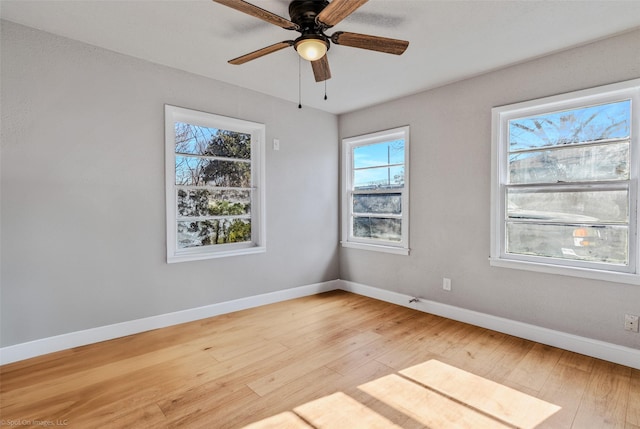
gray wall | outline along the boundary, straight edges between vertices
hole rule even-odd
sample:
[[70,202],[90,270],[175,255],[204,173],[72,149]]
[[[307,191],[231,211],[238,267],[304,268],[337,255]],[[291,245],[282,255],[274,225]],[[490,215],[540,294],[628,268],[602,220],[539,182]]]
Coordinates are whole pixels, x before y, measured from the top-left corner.
[[[344,279],[622,345],[640,348],[640,336],[622,330],[623,313],[640,314],[640,287],[500,268],[489,267],[490,109],[495,106],[640,77],[640,30],[339,117],[317,111],[191,74],[153,64],[3,21],[1,39],[1,236],[0,347],[81,330],[329,280]],[[166,265],[165,260],[165,233],[163,104],[167,103],[267,124],[267,254]],[[339,138],[405,125],[411,125],[411,256],[405,257],[338,247],[338,216]],[[452,278],[453,292],[441,291],[442,276]],[[269,144],[274,137],[281,140],[281,151],[273,152]]]
[[[334,279],[338,278],[338,129],[336,116],[276,99],[271,97],[2,21],[1,102],[2,115],[1,190],[1,347],[66,333]],[[262,254],[166,265],[165,258],[164,103],[260,122],[266,124],[267,252]],[[282,149],[272,152],[270,141],[278,137]]]
[[[493,267],[489,267],[491,108],[502,105],[640,77],[640,31],[635,31],[415,95],[341,116],[339,124],[341,138],[404,125],[411,126],[410,257],[343,248],[340,253],[341,279],[348,280],[587,337],[640,349],[640,335],[622,330],[624,313],[640,314],[640,286],[636,286]],[[452,278],[452,292],[444,292],[441,287],[443,276]]]

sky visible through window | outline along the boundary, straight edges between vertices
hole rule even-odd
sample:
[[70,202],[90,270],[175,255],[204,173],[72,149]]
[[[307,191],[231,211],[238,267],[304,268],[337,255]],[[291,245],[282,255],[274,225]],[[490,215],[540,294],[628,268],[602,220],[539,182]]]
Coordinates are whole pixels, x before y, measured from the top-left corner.
[[206,149],[207,144],[211,141],[214,136],[218,134],[219,130],[215,128],[211,128],[178,122],[175,123],[176,137],[176,153],[196,154],[200,155],[203,154]]
[[624,100],[619,102],[597,105],[583,108],[550,113],[538,116],[516,119],[509,121],[510,151],[514,151],[610,139],[623,138],[628,138],[630,131],[630,118],[631,100]]
[[404,140],[399,139],[394,141],[358,146],[353,149],[354,184],[353,185],[355,189],[371,186],[378,186],[401,185],[404,183]]

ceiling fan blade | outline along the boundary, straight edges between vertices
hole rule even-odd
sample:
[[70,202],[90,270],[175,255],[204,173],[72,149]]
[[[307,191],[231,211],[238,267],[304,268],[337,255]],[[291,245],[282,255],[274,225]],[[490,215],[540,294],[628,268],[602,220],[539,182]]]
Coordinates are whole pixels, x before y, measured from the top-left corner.
[[282,17],[245,1],[241,0],[212,0],[215,2],[229,7],[263,20],[267,22],[281,27],[285,29],[294,30],[298,30],[300,26]]
[[388,38],[357,33],[343,32],[336,32],[331,37],[332,42],[336,44],[370,50],[397,55],[401,55],[407,48],[409,44],[409,41]]
[[323,57],[318,60],[311,62],[312,67],[316,82],[319,82],[327,80],[331,78],[331,73],[326,53]]
[[266,55],[288,47],[293,45],[295,43],[292,41],[283,41],[252,52],[228,61],[231,64],[236,65],[240,65],[252,60],[259,58]]
[[344,19],[369,0],[334,0],[317,15],[316,20],[324,25],[328,28],[334,26]]

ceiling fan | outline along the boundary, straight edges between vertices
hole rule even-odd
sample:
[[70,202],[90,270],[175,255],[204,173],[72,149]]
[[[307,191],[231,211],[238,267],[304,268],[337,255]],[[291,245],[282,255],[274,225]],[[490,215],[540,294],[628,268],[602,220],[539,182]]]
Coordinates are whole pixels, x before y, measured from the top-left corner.
[[316,82],[326,81],[331,78],[331,74],[326,54],[331,42],[338,45],[353,47],[398,55],[402,54],[409,45],[407,41],[363,34],[339,31],[329,36],[325,34],[326,30],[334,26],[351,14],[369,0],[334,0],[330,2],[326,0],[293,0],[289,5],[290,20],[242,0],[213,0],[213,1],[232,8],[288,30],[298,31],[301,35],[294,40],[283,41],[230,60],[230,64],[239,65],[285,48],[293,46],[301,57],[311,62],[314,75]]

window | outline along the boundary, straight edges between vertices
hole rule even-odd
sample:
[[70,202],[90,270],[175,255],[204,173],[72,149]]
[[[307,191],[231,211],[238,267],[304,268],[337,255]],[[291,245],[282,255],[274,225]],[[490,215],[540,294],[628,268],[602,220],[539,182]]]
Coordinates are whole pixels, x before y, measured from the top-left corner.
[[165,105],[167,233],[167,261],[172,263],[265,251],[263,164],[262,155],[266,128],[261,124]]
[[638,191],[639,131],[640,79],[631,81],[493,109],[493,164],[491,265],[525,269],[606,280],[640,284],[638,269],[637,211]]
[[342,181],[344,188],[343,199],[342,246],[389,252],[406,255],[409,251],[408,243],[409,231],[409,171],[409,126],[371,134],[343,139],[343,174]]

